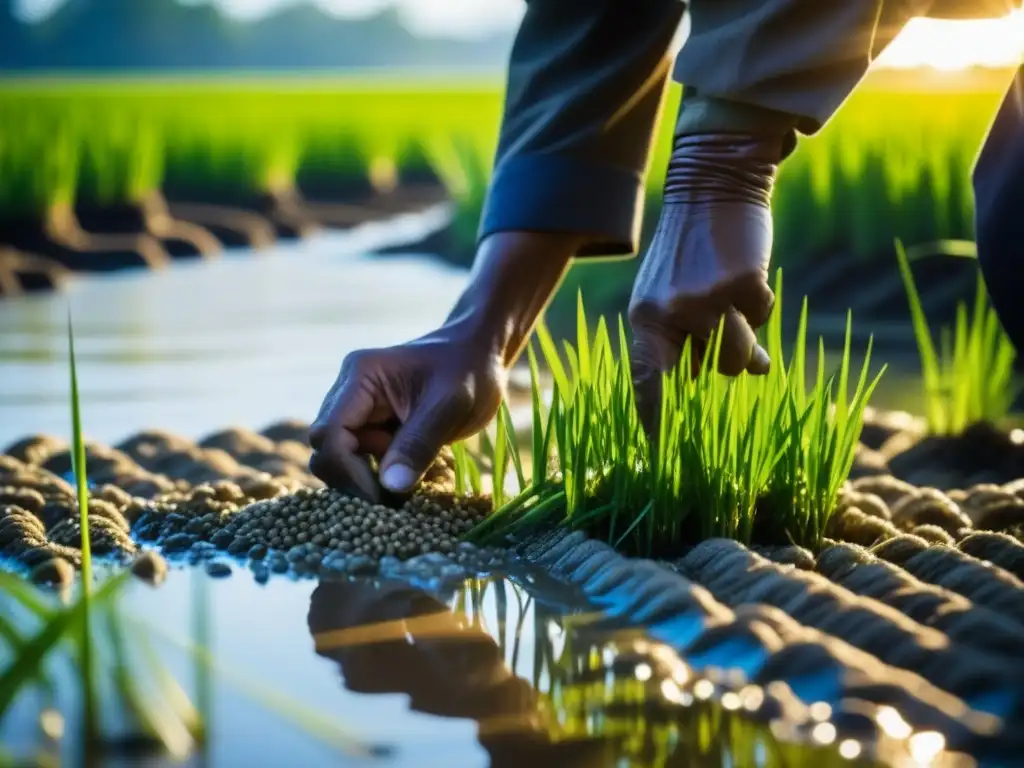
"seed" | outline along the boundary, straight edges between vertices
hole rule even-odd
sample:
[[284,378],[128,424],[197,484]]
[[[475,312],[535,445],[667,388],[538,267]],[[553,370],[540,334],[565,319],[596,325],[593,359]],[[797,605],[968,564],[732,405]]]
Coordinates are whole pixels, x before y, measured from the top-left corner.
[[231,567],[227,563],[216,561],[207,563],[206,567],[206,571],[209,576],[215,578],[222,578],[230,575],[232,571]]

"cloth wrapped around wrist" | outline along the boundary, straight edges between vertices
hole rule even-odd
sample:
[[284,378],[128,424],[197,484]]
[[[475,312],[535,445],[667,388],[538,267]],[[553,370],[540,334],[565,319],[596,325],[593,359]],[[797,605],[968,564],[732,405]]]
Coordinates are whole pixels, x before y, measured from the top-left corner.
[[665,181],[663,200],[665,204],[735,202],[755,203],[765,207],[769,206],[778,167],[784,152],[784,136],[761,137],[742,134],[697,134],[676,137]]

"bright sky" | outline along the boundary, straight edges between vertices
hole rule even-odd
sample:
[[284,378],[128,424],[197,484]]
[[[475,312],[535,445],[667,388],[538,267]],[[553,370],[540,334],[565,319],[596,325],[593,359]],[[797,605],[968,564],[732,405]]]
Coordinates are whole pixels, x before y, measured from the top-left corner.
[[[942,69],[956,69],[971,65],[1008,66],[1024,61],[1024,10],[1001,19],[984,21],[942,21],[915,19],[878,61],[879,66],[908,67],[926,65]],[[320,6],[337,15],[352,17],[366,16],[389,6],[397,6],[406,24],[417,33],[469,37],[514,27],[523,13],[524,0],[313,0]],[[256,18],[276,7],[302,0],[182,0],[189,3],[214,2],[231,15],[240,18]],[[44,16],[65,0],[16,0],[16,4],[24,15],[31,17]]]

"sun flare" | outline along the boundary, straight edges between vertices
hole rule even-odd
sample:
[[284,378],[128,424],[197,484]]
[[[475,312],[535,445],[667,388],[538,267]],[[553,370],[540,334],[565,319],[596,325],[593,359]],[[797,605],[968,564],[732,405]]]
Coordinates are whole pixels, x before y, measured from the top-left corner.
[[1024,11],[1017,11],[1001,19],[969,21],[945,21],[929,19],[914,19],[875,62],[877,66],[903,69],[925,66],[944,71],[961,70],[972,66],[1011,67],[1024,61]]

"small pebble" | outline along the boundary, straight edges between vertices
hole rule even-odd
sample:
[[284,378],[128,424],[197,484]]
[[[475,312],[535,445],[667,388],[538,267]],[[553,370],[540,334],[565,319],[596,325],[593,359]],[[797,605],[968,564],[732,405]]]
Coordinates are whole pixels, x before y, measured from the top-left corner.
[[207,562],[206,568],[206,572],[210,577],[217,578],[223,578],[231,575],[232,571],[231,566],[226,563],[218,561]]
[[228,546],[227,550],[229,554],[236,555],[241,555],[247,553],[252,546],[252,542],[247,537],[239,536]]
[[60,557],[53,557],[35,566],[31,571],[30,578],[33,583],[42,586],[49,586],[61,589],[68,588],[75,579],[75,569],[68,561]]
[[130,567],[133,574],[144,581],[154,586],[158,586],[165,580],[168,570],[167,561],[156,552],[151,550],[145,550],[135,557]]
[[190,534],[180,533],[169,536],[163,542],[163,547],[164,551],[169,553],[180,552],[190,549],[192,545],[196,542],[196,537]]

